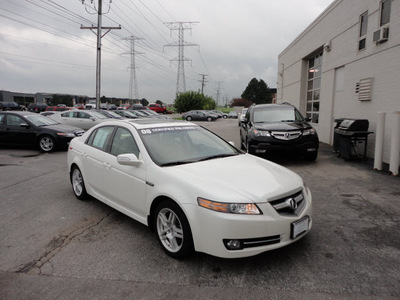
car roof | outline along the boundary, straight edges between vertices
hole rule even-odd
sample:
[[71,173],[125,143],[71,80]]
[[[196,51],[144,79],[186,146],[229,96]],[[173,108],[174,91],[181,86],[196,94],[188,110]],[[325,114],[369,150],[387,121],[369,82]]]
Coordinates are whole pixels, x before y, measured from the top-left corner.
[[[195,126],[197,127],[198,125],[186,121],[182,121],[173,119],[158,119],[148,118],[145,118],[141,119],[114,119],[106,122],[109,124],[117,125],[120,124],[129,124],[139,130],[141,129],[148,128],[164,127],[177,126]],[[106,123],[102,123],[103,126]]]
[[39,114],[27,111],[3,111],[0,113],[9,114],[15,114],[23,116],[33,115],[37,115]]
[[273,109],[274,108],[281,108],[294,109],[295,107],[289,104],[285,104],[287,103],[283,104],[259,104],[252,107],[255,108],[269,108]]

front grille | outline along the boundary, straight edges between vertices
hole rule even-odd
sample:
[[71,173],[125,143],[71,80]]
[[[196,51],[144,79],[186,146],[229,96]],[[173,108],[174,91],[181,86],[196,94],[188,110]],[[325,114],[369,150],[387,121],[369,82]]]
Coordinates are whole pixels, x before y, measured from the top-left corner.
[[302,132],[300,131],[289,131],[285,132],[279,131],[271,131],[271,135],[275,138],[281,140],[293,140],[299,138],[302,134]]
[[287,197],[272,201],[270,203],[274,208],[280,215],[299,215],[302,211],[305,205],[305,199],[303,193],[303,191],[301,191],[297,193]]

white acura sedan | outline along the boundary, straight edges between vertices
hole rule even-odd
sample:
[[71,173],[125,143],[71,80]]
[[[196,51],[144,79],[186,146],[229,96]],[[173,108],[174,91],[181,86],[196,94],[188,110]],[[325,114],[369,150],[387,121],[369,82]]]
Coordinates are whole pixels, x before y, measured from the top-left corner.
[[83,136],[72,139],[68,152],[68,166],[73,190],[77,198],[83,200],[88,194],[149,227],[154,230],[161,246],[168,255],[175,258],[184,258],[194,251],[203,252],[217,257],[230,258],[247,257],[290,244],[300,239],[312,228],[312,196],[300,177],[288,169],[263,159],[242,152],[218,136],[198,125],[184,121],[153,119],[128,119],[104,122],[90,129]]

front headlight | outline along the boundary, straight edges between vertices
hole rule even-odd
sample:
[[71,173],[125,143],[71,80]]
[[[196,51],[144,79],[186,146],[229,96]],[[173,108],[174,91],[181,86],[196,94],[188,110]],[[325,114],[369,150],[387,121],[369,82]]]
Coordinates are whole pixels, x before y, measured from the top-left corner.
[[311,129],[307,129],[303,131],[303,135],[314,135],[316,134],[316,130],[313,128],[309,128]]
[[73,133],[68,133],[58,132],[57,135],[67,137],[75,137],[75,134]]
[[271,136],[269,132],[267,131],[265,131],[254,129],[254,134],[256,137],[261,136],[265,136],[269,137]]
[[224,213],[241,214],[259,215],[262,214],[261,209],[260,211],[256,204],[252,203],[232,203],[218,202],[209,200],[202,198],[199,197],[197,200],[199,206],[215,211]]

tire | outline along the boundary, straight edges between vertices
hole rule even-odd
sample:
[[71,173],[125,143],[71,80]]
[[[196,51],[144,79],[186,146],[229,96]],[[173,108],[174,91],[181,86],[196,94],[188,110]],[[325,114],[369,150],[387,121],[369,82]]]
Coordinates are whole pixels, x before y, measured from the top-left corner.
[[212,121],[212,117],[207,117],[207,121],[209,122]]
[[305,157],[307,161],[311,161],[312,162],[316,160],[318,155],[318,151],[313,151],[315,152],[309,152],[305,154]]
[[154,225],[158,240],[163,250],[171,257],[179,259],[190,256],[194,250],[192,234],[188,221],[184,213],[176,203],[169,200],[165,200],[159,204],[155,212]]
[[40,137],[39,140],[38,144],[40,149],[45,152],[50,152],[55,150],[56,146],[56,144],[54,138],[48,135],[44,135]]
[[223,115],[223,119],[226,119],[227,117],[227,115]]
[[84,200],[86,199],[88,195],[85,186],[82,174],[80,170],[76,165],[72,169],[70,178],[73,191],[76,197],[80,200]]
[[255,151],[250,148],[249,143],[247,138],[246,141],[246,149],[248,154],[250,154],[255,155]]
[[191,121],[192,119],[192,117],[191,116],[187,116],[186,119],[187,121]]

